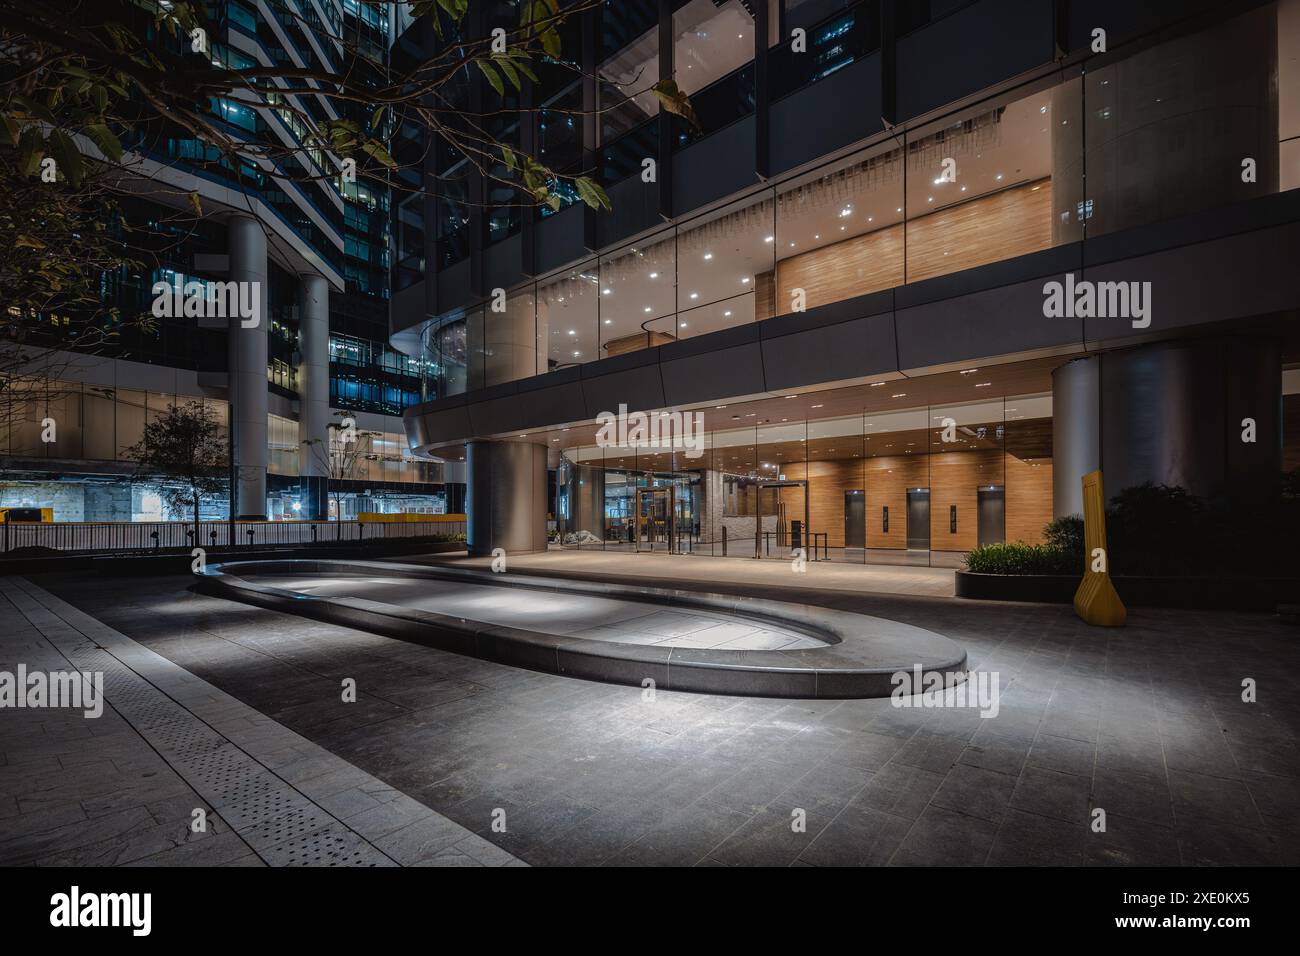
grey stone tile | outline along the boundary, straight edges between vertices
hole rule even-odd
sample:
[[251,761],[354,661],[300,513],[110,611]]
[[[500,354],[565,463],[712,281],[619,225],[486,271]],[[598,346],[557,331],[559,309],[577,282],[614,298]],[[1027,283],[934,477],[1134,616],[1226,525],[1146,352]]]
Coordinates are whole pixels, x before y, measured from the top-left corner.
[[1023,811],[1062,820],[1070,824],[1086,823],[1088,818],[1090,783],[1086,778],[1027,766],[1018,781],[1009,803],[1011,807]]
[[1086,838],[1086,862],[1090,865],[1121,866],[1181,866],[1181,853],[1175,832],[1171,829],[1114,813],[1107,813],[1105,832],[1095,832],[1089,827]]
[[995,771],[959,763],[946,777],[934,795],[931,805],[941,807],[996,823],[1001,819],[1016,785],[1017,778]]
[[1175,823],[1169,786],[1163,779],[1149,775],[1098,767],[1093,788],[1093,807],[1102,807],[1109,815],[1120,815],[1131,819],[1170,828]]
[[1091,777],[1094,771],[1096,755],[1096,747],[1094,743],[1073,738],[1040,734],[1035,740],[1026,760],[1028,766],[1086,777]]
[[1074,866],[1083,863],[1086,824],[1074,823],[1009,809],[1002,821],[986,862],[990,866]]
[[799,855],[797,862],[820,866],[882,866],[887,864],[911,828],[913,821],[872,809],[864,809],[854,814],[841,814],[830,822]]
[[1169,788],[1172,794],[1174,811],[1179,821],[1198,819],[1223,822],[1245,827],[1263,827],[1263,821],[1247,786],[1239,781],[1170,769],[1169,774]]
[[932,805],[919,817],[891,859],[889,865],[924,866],[954,866],[983,865],[998,829],[995,823]]

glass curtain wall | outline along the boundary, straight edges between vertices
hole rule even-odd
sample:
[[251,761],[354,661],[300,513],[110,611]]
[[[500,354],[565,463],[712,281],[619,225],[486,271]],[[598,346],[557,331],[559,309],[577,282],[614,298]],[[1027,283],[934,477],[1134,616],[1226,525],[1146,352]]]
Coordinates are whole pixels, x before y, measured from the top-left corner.
[[558,473],[557,547],[790,560],[799,548],[810,561],[958,566],[963,555],[976,546],[1004,541],[1040,542],[1051,517],[1051,399],[1045,394],[947,405],[918,407],[817,420],[759,420],[751,413],[737,413],[734,427],[708,431],[700,449],[691,452],[665,441],[641,447],[572,447],[563,449]]
[[[1080,69],[976,104],[788,180],[635,240],[537,283],[533,335],[516,310],[529,308],[530,294],[521,294],[506,315],[487,313],[482,350],[491,357],[489,383],[661,345],[698,334],[784,315],[1024,255],[1086,238],[1300,186],[1300,25],[1300,0],[1286,0],[1250,11],[1208,31],[1171,40],[1084,72]],[[612,144],[654,129],[657,106],[648,90],[658,78],[657,25],[651,12],[606,18],[607,31],[617,21],[624,33],[604,38],[612,54],[601,67],[606,110],[600,117],[607,168]],[[743,27],[719,39],[696,16],[751,18],[736,1],[691,0],[674,12],[678,77],[714,58],[733,72],[747,70]],[[632,192],[613,194],[615,203],[636,206],[653,185],[639,182],[639,162],[656,150],[637,141],[627,164],[605,178]],[[532,341],[538,356],[501,360],[498,349],[518,350]],[[443,230],[454,229],[456,206],[444,203]],[[1240,174],[1242,156],[1255,160],[1253,179]],[[440,396],[473,385],[449,379]]]

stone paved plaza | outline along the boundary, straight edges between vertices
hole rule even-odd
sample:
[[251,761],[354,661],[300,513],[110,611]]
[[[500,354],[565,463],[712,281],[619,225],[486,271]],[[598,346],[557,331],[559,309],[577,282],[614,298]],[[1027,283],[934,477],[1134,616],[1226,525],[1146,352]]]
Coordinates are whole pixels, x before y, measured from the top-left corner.
[[[572,679],[500,665],[192,593],[188,576],[154,579],[54,575],[4,582],[3,659],[50,667],[75,649],[65,629],[76,629],[149,678],[197,722],[256,765],[243,770],[307,817],[291,819],[378,863],[434,862],[439,853],[463,862],[554,864],[811,865],[1142,865],[1293,864],[1300,862],[1299,631],[1270,615],[1135,609],[1123,630],[1088,629],[1064,606],[972,603],[922,595],[872,593],[865,567],[862,588],[782,588],[769,581],[731,581],[713,588],[862,612],[928,628],[965,646],[974,669],[997,674],[1002,692],[996,718],[968,708],[894,708],[889,700],[806,701],[657,692]],[[230,806],[230,794],[204,789],[192,753],[161,749],[134,699],[109,686],[110,709],[99,723],[69,716],[0,714],[0,861],[286,863],[276,852],[275,816],[250,831],[218,822],[199,840],[184,827],[193,805]],[[340,683],[356,680],[357,702],[341,702]],[[1256,681],[1258,702],[1242,702],[1244,678]],[[1089,830],[1096,808],[1105,810],[1105,833]],[[672,563],[688,578],[691,558]]]

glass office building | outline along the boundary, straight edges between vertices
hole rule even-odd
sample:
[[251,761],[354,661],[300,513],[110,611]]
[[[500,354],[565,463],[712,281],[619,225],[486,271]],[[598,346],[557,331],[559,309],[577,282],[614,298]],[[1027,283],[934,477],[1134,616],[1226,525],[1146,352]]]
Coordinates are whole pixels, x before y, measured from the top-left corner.
[[[1279,282],[1295,237],[1300,181],[1300,2],[1196,4],[1164,12],[1102,4],[741,2],[605,4],[571,26],[565,40],[588,74],[546,76],[524,140],[543,143],[559,169],[596,170],[615,208],[528,211],[504,228],[444,200],[427,205],[438,226],[418,233],[429,270],[394,299],[391,341],[420,361],[423,403],[403,414],[411,445],[446,462],[468,461],[472,512],[476,448],[485,475],[505,468],[490,443],[528,443],[543,457],[552,491],[527,522],[548,521],[547,547],[786,557],[797,547],[828,560],[949,563],[980,543],[1039,540],[1052,518],[1078,512],[1081,474],[1101,467],[1114,491],[1148,482],[1180,486],[1207,499],[1262,495],[1297,458],[1296,296]],[[619,410],[703,415],[703,446],[599,443],[596,420]],[[692,99],[698,125],[661,110],[648,87],[669,74]],[[1267,436],[1250,448],[1234,438],[1248,416]],[[478,540],[507,534],[485,524]]]

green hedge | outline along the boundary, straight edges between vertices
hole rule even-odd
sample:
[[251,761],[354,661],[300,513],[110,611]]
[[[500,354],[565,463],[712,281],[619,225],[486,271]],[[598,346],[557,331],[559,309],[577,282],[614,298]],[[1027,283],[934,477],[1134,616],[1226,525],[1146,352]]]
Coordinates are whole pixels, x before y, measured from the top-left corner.
[[1032,574],[1064,574],[1079,573],[1080,562],[1078,558],[1067,551],[1045,545],[1031,545],[1018,542],[987,545],[968,552],[965,560],[967,570],[978,573],[1027,575]]
[[[1110,500],[1106,513],[1108,564],[1112,574],[1146,576],[1222,576],[1266,574],[1277,577],[1300,576],[1300,471],[1284,475],[1277,497],[1261,500],[1227,501],[1197,498],[1181,488],[1147,484],[1124,489]],[[1045,545],[997,544],[972,550],[965,559],[969,571],[994,574],[1083,574],[1085,549],[1082,518],[1077,515],[1055,519],[1044,528]]]

